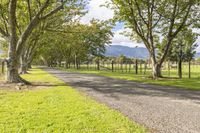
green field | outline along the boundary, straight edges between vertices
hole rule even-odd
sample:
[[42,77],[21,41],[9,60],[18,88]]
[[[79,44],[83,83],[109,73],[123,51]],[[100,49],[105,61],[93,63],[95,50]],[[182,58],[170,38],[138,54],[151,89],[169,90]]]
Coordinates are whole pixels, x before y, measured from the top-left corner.
[[[130,73],[135,74],[135,69],[132,63],[130,66],[129,64],[123,64],[122,66],[119,64],[115,64],[114,67],[114,72],[123,73]],[[170,77],[174,78],[178,77],[178,72],[177,68],[170,67],[170,70],[167,64],[164,64],[162,70],[162,75],[165,77]],[[140,75],[147,76],[151,75],[151,66],[147,65],[147,66],[146,70],[144,64],[138,64],[138,74]],[[194,78],[199,78],[200,80],[200,65],[193,65],[195,64],[191,65],[191,77]],[[187,63],[183,63],[182,70],[183,76],[184,78],[188,78],[189,72],[189,68]],[[94,64],[90,64],[88,69],[88,66],[83,64],[83,65],[80,66],[81,71],[82,70],[97,70],[97,66]],[[102,65],[101,63],[101,67],[100,67],[102,71],[111,71],[112,67],[112,65],[110,64],[106,64]],[[72,67],[71,66],[72,70],[74,69],[73,65]]]
[[136,124],[127,118],[117,111],[113,110],[102,104],[100,104],[89,98],[80,93],[74,89],[68,86],[61,81],[49,74],[39,69],[34,69],[29,72],[32,73],[23,76],[26,80],[30,81],[34,84],[38,84],[41,86],[33,86],[34,90],[23,90],[19,91],[11,90],[4,90],[0,89],[0,132],[3,133],[19,132],[20,133],[49,133],[53,132],[60,133],[113,133],[142,133],[147,132],[145,128]]
[[[93,74],[110,77],[115,78],[123,79],[127,80],[131,80],[139,82],[143,82],[153,84],[155,84],[167,86],[173,86],[187,89],[196,90],[200,90],[200,65],[192,65],[191,68],[191,74],[192,78],[190,80],[188,77],[188,67],[187,65],[183,65],[183,77],[182,79],[178,79],[177,73],[177,69],[171,69],[169,74],[169,72],[168,69],[164,69],[162,73],[165,78],[162,78],[154,80],[150,78],[149,77],[151,73],[151,69],[147,69],[145,73],[144,74],[144,70],[142,71],[143,70],[139,68],[138,71],[139,74],[137,76],[134,72],[134,69],[131,70],[131,72],[125,70],[125,66],[123,66],[124,68],[123,73],[121,70],[117,70],[113,72],[112,72],[109,70],[100,70],[102,71],[95,70],[95,67],[94,67],[90,69],[86,69],[86,67],[82,66],[81,69],[78,70],[74,69],[69,69],[59,68],[66,71],[70,71],[84,73]],[[109,65],[108,67],[110,67]]]

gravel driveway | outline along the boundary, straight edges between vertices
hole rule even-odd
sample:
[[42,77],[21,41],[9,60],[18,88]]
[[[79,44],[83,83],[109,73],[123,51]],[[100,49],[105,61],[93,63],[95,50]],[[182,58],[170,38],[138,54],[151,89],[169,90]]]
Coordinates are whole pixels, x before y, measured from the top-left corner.
[[150,129],[151,132],[168,133],[200,133],[200,91],[192,91],[179,89],[171,87],[164,87],[155,85],[151,85],[129,81],[87,74],[73,73],[69,72],[65,72],[58,70],[48,69],[44,69],[50,73],[82,92],[83,92],[98,101],[105,104],[110,107],[120,111],[122,113],[134,121],[145,126]]

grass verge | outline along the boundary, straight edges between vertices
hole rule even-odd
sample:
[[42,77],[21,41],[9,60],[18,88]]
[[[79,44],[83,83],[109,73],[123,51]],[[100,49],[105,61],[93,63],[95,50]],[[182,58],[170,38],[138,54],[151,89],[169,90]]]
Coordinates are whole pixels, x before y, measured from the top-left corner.
[[114,72],[106,71],[88,70],[82,70],[70,69],[58,68],[65,71],[76,72],[88,74],[93,74],[103,76],[114,78],[120,79],[131,80],[139,82],[153,84],[165,86],[172,86],[181,88],[185,89],[196,90],[200,90],[200,79],[198,78],[194,78],[190,79],[186,78],[181,79],[175,78],[162,78],[154,80],[150,78],[147,78],[147,75],[137,75],[128,73]]
[[[63,82],[49,74],[39,69],[32,69],[29,74],[22,76],[27,80],[36,83],[40,83],[40,88],[33,90],[14,91],[2,90],[0,88],[0,131],[3,133],[13,132],[28,133],[44,132],[71,133],[113,133],[142,133],[147,132],[145,128],[131,121],[127,118],[117,111],[113,110],[102,104],[100,104],[89,98],[80,94],[79,92],[63,83]],[[42,83],[52,83],[47,86],[49,87],[42,86]]]

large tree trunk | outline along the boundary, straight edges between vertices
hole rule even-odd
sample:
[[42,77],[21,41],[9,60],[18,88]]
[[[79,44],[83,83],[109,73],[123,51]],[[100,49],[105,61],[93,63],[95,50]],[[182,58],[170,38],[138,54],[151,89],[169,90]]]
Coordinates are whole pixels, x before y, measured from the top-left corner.
[[27,65],[22,64],[20,67],[20,74],[27,74],[28,73],[27,70]]
[[28,69],[28,64],[27,63],[22,61],[20,67],[20,74],[27,74],[28,72],[27,73]]
[[16,17],[15,15],[16,11],[16,7],[17,1],[13,0],[11,0],[9,3],[9,26],[11,34],[10,35],[9,43],[9,47],[7,63],[7,76],[6,78],[7,82],[12,83],[18,83],[22,81],[18,73],[18,66],[19,62],[18,57],[16,53],[17,41],[16,22]]
[[162,67],[162,62],[160,61],[161,62],[156,62],[155,57],[153,56],[151,56],[152,68],[152,77],[155,79],[162,77],[161,71]]
[[23,51],[21,56],[20,59],[20,74],[26,74],[27,72],[28,67],[27,69],[28,66],[27,65],[27,61],[26,61],[24,56],[25,52]]
[[18,68],[19,62],[18,64],[18,59],[15,58],[17,57],[10,56],[11,55],[13,54],[9,54],[9,59],[8,61],[7,59],[7,72],[6,81],[9,83],[19,83],[30,84],[29,82],[25,80],[20,77],[18,72]]
[[179,59],[178,64],[178,74],[179,78],[182,78],[182,59]]
[[182,57],[183,55],[182,44],[179,44],[179,52],[178,65],[178,74],[179,78],[182,78]]
[[161,77],[162,77],[161,71],[161,67],[162,65],[157,63],[153,63],[152,70],[152,75],[154,79]]
[[9,51],[10,49],[9,55],[9,59],[7,61],[7,77],[6,78],[7,82],[12,83],[18,83],[19,82],[18,77],[19,77],[18,70],[18,63],[16,57],[13,56],[14,53],[12,49],[10,47]]

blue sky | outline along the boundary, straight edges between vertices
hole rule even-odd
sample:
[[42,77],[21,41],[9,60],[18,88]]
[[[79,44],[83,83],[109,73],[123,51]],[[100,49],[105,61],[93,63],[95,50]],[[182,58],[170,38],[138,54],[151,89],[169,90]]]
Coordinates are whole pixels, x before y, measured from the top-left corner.
[[122,22],[118,23],[117,24],[114,28],[113,30],[114,32],[118,30],[123,29],[124,25],[124,23]]
[[[108,0],[90,0],[90,1],[87,7],[88,11],[88,12],[81,20],[81,22],[86,24],[90,22],[93,18],[101,20],[107,20],[113,18],[114,14],[115,13],[111,10],[104,7],[100,6],[103,5],[107,2],[105,1],[110,1]],[[140,47],[144,47],[144,44],[138,43],[131,40],[129,38],[122,35],[120,33],[124,31],[128,31],[128,29],[124,29],[124,24],[122,23],[117,23],[116,27],[113,29],[114,35],[114,37],[112,39],[112,44],[110,45],[120,45],[132,47],[138,46]],[[198,52],[200,52],[200,36],[197,41],[197,42],[199,46],[197,49]],[[199,30],[196,31],[200,32]]]

